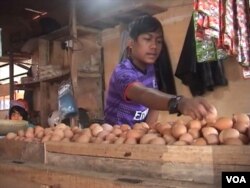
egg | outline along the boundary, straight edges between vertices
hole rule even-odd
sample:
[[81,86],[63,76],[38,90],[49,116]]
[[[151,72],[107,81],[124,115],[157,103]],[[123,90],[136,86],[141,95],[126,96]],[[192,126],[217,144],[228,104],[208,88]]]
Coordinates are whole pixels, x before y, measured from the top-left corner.
[[153,139],[157,137],[157,134],[148,133],[148,134],[143,135],[140,140],[139,143],[142,144],[149,144],[149,142]]
[[240,133],[239,132],[238,130],[231,128],[227,128],[229,129],[225,129],[220,132],[219,137],[220,142],[223,143],[228,139],[231,138],[239,138]]
[[89,143],[91,137],[83,134],[79,136],[76,140],[76,142],[81,143]]
[[200,133],[200,129],[194,128],[192,128],[188,130],[188,133],[191,134],[194,139],[199,138],[201,134]]
[[132,137],[128,137],[125,141],[124,143],[127,144],[137,144],[137,140],[136,139]]
[[225,129],[232,128],[233,124],[233,122],[232,118],[224,117],[220,117],[220,119],[219,117],[215,123],[214,127],[219,130],[221,131]]
[[183,145],[187,145],[188,144],[184,141],[177,141],[172,144],[173,145],[179,145],[179,146]]
[[190,120],[187,124],[188,129],[193,129],[193,128],[197,129],[201,129],[202,126],[200,121],[198,120]]
[[91,137],[92,136],[92,132],[90,128],[86,128],[82,129],[79,133],[80,133],[89,137]]
[[102,126],[100,125],[98,125],[94,127],[91,129],[91,132],[93,136],[97,136],[98,134],[104,130]]
[[44,134],[44,132],[45,131],[41,130],[40,131],[36,133],[35,137],[39,138],[39,139],[43,138]]
[[193,138],[191,134],[189,133],[184,133],[184,134],[180,136],[179,141],[184,141],[189,144],[191,144],[193,142]]
[[36,125],[34,129],[36,130],[34,130],[35,136],[38,132],[43,131],[44,131],[44,128],[38,125],[37,126]]
[[244,133],[243,134],[247,132],[247,131],[250,126],[250,125],[245,123],[246,122],[240,121],[238,121],[234,123],[233,128],[237,129],[240,133]]
[[113,143],[117,138],[115,134],[114,133],[110,133],[106,135],[105,140],[107,140],[111,142],[109,143]]
[[42,139],[41,142],[43,143],[49,141],[52,136],[51,134],[47,134],[49,135],[45,135]]
[[249,116],[247,114],[243,113],[237,113],[239,114],[234,114],[233,117],[234,122],[243,123],[249,125],[250,121]]
[[70,142],[70,138],[66,137],[65,137],[60,141],[63,142]]
[[168,134],[164,134],[163,137],[165,140],[167,145],[168,143],[169,145],[174,143],[176,141],[175,137],[171,136],[173,135]]
[[225,145],[243,145],[243,142],[238,138],[228,138],[230,139],[226,139],[224,142]]
[[156,128],[158,132],[162,134],[167,134],[165,133],[170,131],[171,133],[171,125],[167,124],[158,124],[158,126]]
[[219,134],[217,130],[213,127],[203,127],[201,131],[202,131],[202,135],[205,137],[206,137],[211,134],[219,135],[217,134]]
[[218,145],[219,143],[219,138],[217,134],[210,134],[206,136],[205,139],[208,145]]
[[104,139],[109,133],[110,135],[110,131],[106,130],[104,130],[98,134],[97,137],[102,138],[100,139]]
[[120,137],[116,140],[115,140],[114,144],[123,144],[125,142],[126,138],[122,137]]
[[63,139],[61,138],[64,138],[59,135],[55,134],[51,136],[50,141],[59,141]]
[[116,136],[120,136],[121,135],[123,131],[119,128],[115,128],[112,130],[112,134],[113,132]]
[[193,143],[191,143],[191,145],[195,145],[202,146],[207,145],[207,143],[205,139],[203,138],[196,138],[198,139],[194,139]]
[[105,123],[101,125],[103,128],[103,130],[110,131],[114,130],[113,129],[113,126],[107,123]]
[[124,131],[130,130],[132,128],[127,124],[122,124],[120,127],[121,130]]
[[95,127],[100,126],[102,126],[98,123],[92,123],[89,127],[92,131]]
[[149,141],[149,144],[161,145],[165,145],[166,143],[165,139],[161,137],[157,137],[153,138],[153,139]]
[[62,129],[55,129],[52,136],[56,135],[62,139],[63,137],[64,139],[64,130]]
[[74,134],[72,130],[70,129],[64,129],[63,132],[64,132],[64,136],[65,138],[69,138],[69,139],[73,137]]
[[25,134],[24,130],[20,129],[19,131],[18,129],[17,135],[23,137]]
[[127,138],[132,138],[139,139],[145,134],[144,130],[139,129],[141,130],[136,130],[132,129],[134,130],[129,130],[127,133]]
[[184,124],[176,123],[178,124],[174,124],[172,127],[172,128],[171,132],[174,137],[178,139],[180,136],[186,133],[187,133],[187,128]]

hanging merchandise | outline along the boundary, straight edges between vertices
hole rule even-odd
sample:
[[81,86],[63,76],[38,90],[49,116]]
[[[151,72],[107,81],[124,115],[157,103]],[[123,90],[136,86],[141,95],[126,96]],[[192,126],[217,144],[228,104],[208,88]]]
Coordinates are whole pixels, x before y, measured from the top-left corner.
[[[236,55],[238,61],[240,65],[246,68],[250,67],[250,26],[249,28],[250,20],[250,12],[249,1],[243,0],[194,0],[194,10],[199,14],[197,20],[197,26],[196,35],[197,39],[214,39],[216,46],[219,51],[217,49],[217,59],[224,58],[225,52],[229,55]],[[207,46],[201,45],[205,48]],[[206,45],[208,44],[205,42]]]
[[63,119],[72,117],[76,115],[77,115],[78,111],[77,110],[76,102],[75,102],[73,94],[71,81],[65,81],[67,82],[63,82],[59,88],[58,93],[58,100],[59,109],[58,107],[60,114],[60,119],[63,120]]

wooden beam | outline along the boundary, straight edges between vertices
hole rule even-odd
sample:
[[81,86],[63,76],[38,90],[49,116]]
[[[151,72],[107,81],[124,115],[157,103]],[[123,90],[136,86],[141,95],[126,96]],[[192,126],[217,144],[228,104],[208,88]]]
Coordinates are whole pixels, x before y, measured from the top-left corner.
[[[14,180],[30,182],[37,184],[45,185],[53,187],[66,188],[80,188],[84,187],[95,188],[153,188],[168,188],[172,187],[193,188],[200,188],[204,187],[211,188],[215,185],[202,184],[198,184],[191,182],[177,181],[154,179],[133,177],[129,176],[125,176],[119,175],[112,173],[99,173],[92,171],[88,171],[65,168],[56,167],[48,165],[35,164],[30,163],[16,164],[6,161],[0,161],[0,173],[10,177]],[[4,182],[4,179],[0,179],[0,182]]]

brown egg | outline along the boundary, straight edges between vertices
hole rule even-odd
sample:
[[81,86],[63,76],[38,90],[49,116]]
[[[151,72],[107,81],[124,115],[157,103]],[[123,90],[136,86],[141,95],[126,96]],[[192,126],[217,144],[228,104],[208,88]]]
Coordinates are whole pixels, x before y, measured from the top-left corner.
[[166,134],[167,132],[171,132],[171,126],[168,124],[164,124],[160,126],[157,126],[157,131],[161,134]]
[[238,138],[229,138],[225,140],[224,143],[226,145],[243,145],[243,142]]
[[53,133],[53,132],[52,128],[45,128],[44,130],[44,134],[47,135],[49,135]]
[[121,130],[124,131],[130,130],[132,128],[127,124],[122,124],[120,127]]
[[59,135],[55,134],[51,136],[50,141],[59,141],[63,139],[61,138],[64,138]]
[[52,136],[56,135],[62,139],[63,137],[64,139],[64,130],[62,129],[55,129]]
[[250,140],[249,139],[246,135],[240,133],[239,138],[244,144],[248,144]]
[[219,143],[219,138],[217,134],[210,134],[206,136],[205,139],[208,145],[218,145]]
[[69,139],[73,137],[74,134],[72,130],[70,129],[65,129],[63,130],[64,134],[64,137],[69,138]]
[[92,124],[88,127],[92,130],[93,129],[97,126],[102,126],[98,123],[94,123]]
[[177,141],[172,144],[173,145],[180,145],[178,146],[185,145],[189,145],[184,141]]
[[242,123],[245,124],[249,125],[250,121],[249,116],[247,114],[243,113],[238,113],[240,114],[234,114],[233,117],[234,122]]
[[136,130],[132,129],[134,130],[129,130],[127,133],[127,138],[132,138],[139,139],[145,134],[144,130],[139,129],[141,130]]
[[190,144],[193,145],[199,145],[200,146],[207,145],[207,143],[205,139],[203,138],[196,138],[198,139],[194,139],[193,143]]
[[91,131],[93,136],[97,136],[98,134],[104,130],[102,126],[98,125],[94,127],[91,129]]
[[149,144],[161,145],[165,145],[166,143],[165,139],[161,137],[157,137],[153,138],[153,139],[149,141]]
[[116,140],[115,140],[114,144],[123,144],[125,142],[126,138],[122,137],[120,137]]
[[132,137],[128,137],[125,141],[124,143],[127,144],[137,144],[137,140],[136,139]]
[[191,144],[193,142],[193,138],[191,134],[188,133],[184,133],[186,134],[181,135],[179,139],[179,141],[184,141],[189,144]]
[[44,131],[44,128],[38,125],[36,126],[35,126],[34,130],[35,136],[38,132],[43,131]]
[[44,132],[45,131],[41,130],[40,131],[36,133],[35,137],[40,139],[43,138],[44,134]]
[[87,136],[91,137],[92,135],[91,129],[89,128],[85,128],[81,130],[82,131],[78,133],[80,133]]
[[25,134],[25,137],[30,138],[34,138],[34,128],[30,127],[28,127]]
[[233,128],[237,129],[240,133],[244,133],[243,134],[247,132],[247,131],[250,126],[250,125],[240,121],[238,121],[234,123]]
[[164,140],[165,138],[166,144],[173,144],[176,140],[176,138],[169,134],[164,134],[163,136]]
[[101,125],[103,128],[103,130],[110,131],[114,130],[113,129],[113,126],[109,124],[105,123]]
[[187,124],[188,129],[193,129],[193,128],[197,129],[201,129],[202,125],[201,127],[201,122],[198,120],[190,120]]
[[219,135],[220,144],[221,143],[225,143],[223,142],[230,138],[239,138],[240,133],[239,132],[238,130],[231,128],[227,128],[229,129],[225,129],[222,131],[221,132]]
[[225,129],[232,128],[233,124],[233,122],[232,118],[225,117],[221,117],[219,118],[218,118],[214,126],[215,128],[221,131]]
[[115,128],[112,130],[112,134],[113,132],[116,136],[120,136],[121,135],[123,131],[119,128]]
[[206,116],[205,119],[207,123],[215,123],[217,118],[217,116],[218,114],[216,109],[213,105],[212,107]]
[[[103,142],[105,140],[101,139],[103,138],[97,137],[91,142],[94,143],[99,144]],[[95,137],[90,137],[93,138]]]
[[70,138],[66,137],[65,137],[60,141],[63,142],[70,142]]
[[51,134],[47,134],[49,135],[45,135],[42,139],[41,142],[43,143],[49,141],[52,136]]
[[180,136],[186,133],[187,133],[187,128],[184,124],[177,123],[176,125],[175,123],[172,127],[172,131],[171,132],[174,137],[178,139]]
[[89,143],[91,137],[83,134],[79,136],[76,140],[76,142],[81,143]]
[[110,131],[106,130],[104,130],[98,134],[97,137],[102,138],[100,139],[104,139],[109,133],[110,135]]
[[147,133],[149,134],[150,133],[155,133],[159,132],[155,129],[151,128],[152,129],[149,129]]
[[148,134],[143,135],[140,140],[139,143],[142,144],[149,144],[149,142],[153,139],[157,137],[157,134],[148,133]]
[[192,128],[188,130],[188,133],[191,134],[194,139],[201,137],[200,136],[200,129],[194,128]]
[[25,131],[21,129],[22,130],[18,130],[17,134],[18,136],[23,137],[25,135]]
[[114,133],[110,133],[106,135],[105,140],[107,140],[111,142],[109,143],[113,143],[117,138],[115,134]]
[[211,134],[215,134],[218,135],[218,131],[213,127],[203,127],[201,131],[203,136],[206,137]]
[[57,125],[56,125],[55,129],[63,129],[63,130],[69,126],[65,125],[67,124],[61,123]]

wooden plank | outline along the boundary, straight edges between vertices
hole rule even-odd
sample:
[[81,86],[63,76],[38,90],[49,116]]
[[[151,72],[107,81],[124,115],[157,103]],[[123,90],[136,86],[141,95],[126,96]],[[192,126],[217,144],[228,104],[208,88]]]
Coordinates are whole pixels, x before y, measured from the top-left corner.
[[99,172],[108,173],[112,173],[124,175],[141,177],[156,178],[161,178],[162,174],[162,170],[161,170],[163,163],[158,161],[150,161],[150,162],[143,160],[138,160],[124,159],[103,157],[72,155],[56,153],[48,152],[46,156],[46,163],[50,165],[57,166],[62,166],[67,168],[83,170],[89,170]]
[[244,146],[234,146],[218,145],[216,146],[168,146],[167,145],[168,149],[166,153],[165,151],[162,157],[162,160],[168,162],[177,162],[194,163],[195,161],[201,163],[223,164],[234,164],[243,165],[250,164],[250,147],[246,145]]
[[50,186],[57,186],[61,188],[80,188],[84,187],[99,188],[143,188],[141,187],[150,188],[166,188],[170,187],[195,188],[205,187],[210,188],[218,187],[219,186],[204,184],[198,184],[190,182],[161,180],[157,179],[140,178],[128,176],[123,176],[111,173],[100,173],[89,171],[77,170],[73,169],[55,167],[46,165],[41,165],[29,163],[19,164],[14,164],[10,162],[6,161],[0,161],[0,174],[5,174],[6,176],[10,176],[15,180],[21,180],[30,182],[38,184],[42,184]]
[[13,181],[13,177],[12,176],[8,176],[1,174],[0,175],[0,187],[5,188],[13,188],[17,187],[18,184],[18,188],[45,188],[47,187],[42,187],[41,184],[37,184],[32,182],[21,180],[17,180]]
[[20,161],[27,161],[43,163],[44,161],[44,145],[39,143],[17,141],[2,139],[0,141],[0,159],[6,159]]
[[148,160],[170,162],[177,162],[192,163],[197,162],[207,164],[234,164],[243,165],[250,164],[250,146],[224,146],[220,145],[216,146],[170,146],[148,145],[135,145],[121,144],[123,145],[109,144],[105,145],[101,144],[93,144],[67,143],[47,142],[46,145],[46,152],[53,152],[71,154],[91,156],[95,156],[117,158],[141,160]]
[[11,84],[4,84],[0,85],[0,97],[4,96],[8,96],[9,95],[10,85]]
[[115,158],[129,159],[133,159],[137,160],[139,159],[155,161],[162,161],[162,157],[163,153],[168,151],[168,147],[165,147],[157,145],[152,146],[148,145],[134,145],[124,144],[120,145],[112,144],[95,144],[93,143],[89,144],[75,143],[51,142],[47,142],[46,145],[46,152],[53,152],[69,154],[78,155],[95,156]]

